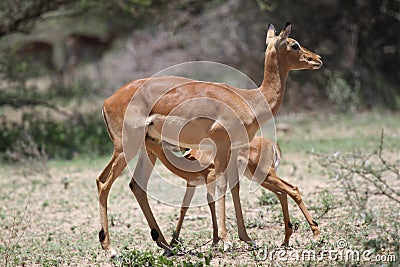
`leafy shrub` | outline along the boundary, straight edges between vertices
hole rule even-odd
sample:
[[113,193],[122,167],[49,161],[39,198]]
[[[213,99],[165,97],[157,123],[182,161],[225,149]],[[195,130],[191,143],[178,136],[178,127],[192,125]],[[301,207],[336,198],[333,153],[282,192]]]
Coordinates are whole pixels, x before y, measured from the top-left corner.
[[108,153],[111,149],[111,144],[101,114],[97,113],[81,115],[83,114],[74,115],[65,120],[56,120],[48,114],[44,116],[32,113],[24,113],[21,123],[10,122],[3,116],[0,127],[0,152],[12,151],[16,143],[23,138],[23,134],[27,133],[37,145],[40,151],[44,150],[50,158],[58,157],[63,158],[71,158],[77,154],[101,154]]
[[[358,79],[353,79],[344,73],[339,72],[335,72],[328,80],[327,85],[327,93],[330,100],[335,104],[336,108],[339,112],[345,112],[349,110],[349,109],[353,109],[361,105],[360,92],[360,83]],[[352,84],[352,80],[354,84]]]
[[317,212],[318,219],[319,218],[321,218],[334,208],[335,208],[335,204],[337,201],[334,195],[330,192],[326,190],[323,191],[318,194],[318,200],[316,205],[313,207]]
[[[396,258],[399,258],[399,242],[400,216],[398,212],[400,205],[400,193],[399,189],[400,175],[400,169],[399,160],[387,158],[383,155],[384,136],[382,132],[379,148],[371,153],[367,153],[357,150],[349,154],[341,154],[338,152],[332,155],[319,155],[319,163],[327,174],[331,177],[333,181],[336,181],[341,192],[334,198],[341,199],[341,207],[347,207],[347,211],[354,224],[358,225],[366,230],[369,238],[361,240],[365,249],[369,249],[375,252],[387,250],[395,252]],[[326,201],[330,202],[330,196]]]

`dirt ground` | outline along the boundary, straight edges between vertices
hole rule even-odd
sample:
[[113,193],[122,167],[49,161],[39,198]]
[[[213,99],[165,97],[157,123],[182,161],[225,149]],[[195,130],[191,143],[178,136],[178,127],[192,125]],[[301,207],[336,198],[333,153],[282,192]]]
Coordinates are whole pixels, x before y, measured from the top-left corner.
[[[118,262],[111,261],[98,242],[99,220],[96,184],[95,180],[108,161],[107,157],[77,157],[71,161],[51,160],[44,166],[30,166],[5,163],[1,165],[0,194],[1,203],[0,208],[0,264],[12,266],[118,266]],[[386,156],[395,161],[400,159],[400,114],[367,113],[354,116],[344,115],[334,115],[314,116],[309,114],[280,116],[276,123],[289,125],[288,132],[277,132],[277,139],[283,151],[283,160],[279,173],[282,178],[298,186],[310,213],[320,225],[321,233],[319,240],[314,240],[310,229],[299,209],[292,200],[288,201],[291,220],[295,230],[291,238],[291,247],[284,252],[286,256],[292,251],[302,252],[306,250],[337,249],[345,242],[347,248],[364,251],[369,240],[378,240],[379,232],[372,232],[365,221],[358,223],[349,217],[350,204],[339,201],[342,190],[336,181],[323,172],[316,153],[329,155],[338,151],[342,153],[350,152],[357,148],[370,152],[379,145],[381,128],[385,129]],[[284,226],[279,203],[275,202],[262,206],[259,202],[265,190],[257,189],[244,177],[241,181],[241,200],[248,233],[257,243],[259,249],[252,249],[238,239],[233,203],[229,193],[227,199],[227,225],[232,247],[230,251],[225,252],[220,248],[211,248],[212,229],[208,206],[197,206],[189,209],[181,234],[181,256],[176,256],[177,262],[188,261],[199,261],[199,253],[212,253],[210,265],[257,266],[329,266],[336,265],[373,266],[377,261],[363,264],[343,259],[336,260],[326,257],[318,261],[285,259],[276,260],[284,237]],[[130,179],[129,171],[125,171],[114,184],[109,197],[109,212],[111,243],[122,253],[132,250],[150,251],[156,255],[163,253],[152,240],[147,223],[138,204],[128,186]],[[150,204],[165,237],[169,241],[178,219],[184,184],[181,179],[175,177],[158,163],[156,170],[167,180],[153,176],[150,184],[151,190]],[[398,266],[399,260],[388,257],[398,254],[398,247],[383,244],[371,254],[387,257],[380,264]],[[204,203],[205,191],[200,189],[196,196],[195,203]],[[380,209],[389,203],[380,201],[374,204],[376,209]],[[37,171],[46,167],[50,175]],[[175,186],[166,186],[169,182]],[[394,204],[393,209],[399,207]]]

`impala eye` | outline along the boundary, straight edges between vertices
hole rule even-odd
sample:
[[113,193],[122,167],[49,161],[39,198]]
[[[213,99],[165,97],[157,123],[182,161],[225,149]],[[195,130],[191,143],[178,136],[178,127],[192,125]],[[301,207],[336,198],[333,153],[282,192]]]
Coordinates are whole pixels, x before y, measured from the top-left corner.
[[294,43],[291,47],[295,50],[298,50],[300,47],[298,43]]

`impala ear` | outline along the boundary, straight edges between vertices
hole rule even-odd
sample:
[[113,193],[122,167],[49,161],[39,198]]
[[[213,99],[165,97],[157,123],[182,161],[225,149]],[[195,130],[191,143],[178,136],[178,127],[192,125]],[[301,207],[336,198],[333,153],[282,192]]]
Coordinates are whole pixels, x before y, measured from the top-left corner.
[[271,24],[269,24],[268,27],[266,41],[267,46],[269,42],[269,41],[276,36],[276,31],[275,27]]
[[291,30],[291,26],[290,22],[286,22],[284,29],[281,31],[279,35],[281,39],[287,39],[289,37]]

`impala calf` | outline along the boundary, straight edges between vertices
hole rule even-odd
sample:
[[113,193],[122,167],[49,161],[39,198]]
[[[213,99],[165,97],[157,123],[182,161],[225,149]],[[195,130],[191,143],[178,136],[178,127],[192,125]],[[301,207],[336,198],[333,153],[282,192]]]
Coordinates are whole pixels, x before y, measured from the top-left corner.
[[[146,136],[160,141],[165,140],[176,146],[195,149],[207,139],[215,145],[214,169],[219,200],[218,239],[227,244],[225,213],[225,195],[229,176],[234,202],[240,203],[239,196],[239,177],[237,163],[237,149],[247,145],[260,127],[276,113],[282,103],[287,75],[290,70],[310,69],[314,70],[323,66],[320,57],[301,46],[296,40],[289,38],[291,27],[288,23],[279,35],[275,35],[275,29],[271,24],[267,31],[264,74],[264,78],[260,87],[251,90],[239,88],[226,84],[198,81],[181,77],[169,76],[147,78],[133,81],[123,86],[103,103],[103,113],[109,134],[114,146],[114,152],[110,161],[96,180],[99,198],[101,229],[99,236],[102,248],[114,254],[115,250],[111,247],[108,227],[107,204],[108,195],[113,183],[134,156],[139,155],[130,185],[131,190],[136,198],[149,225],[153,240],[168,254],[172,253],[171,248],[165,240],[153,215],[147,199],[147,186],[156,158],[153,153],[148,153],[144,145]],[[236,206],[238,230],[240,239],[246,242],[253,242],[247,234],[239,205]],[[212,146],[204,149],[211,150]]]
[[[247,163],[245,171],[245,175],[248,179],[257,181],[263,187],[274,193],[279,199],[282,209],[284,219],[285,231],[284,245],[289,245],[289,240],[292,234],[292,225],[290,221],[287,198],[287,194],[294,200],[301,210],[310,226],[315,238],[319,235],[320,231],[317,224],[312,218],[302,200],[298,187],[287,182],[279,177],[276,172],[277,172],[281,159],[281,152],[279,146],[271,140],[257,136],[250,142],[248,149],[241,149],[238,156],[239,160]],[[198,172],[186,172],[175,165],[171,163],[171,159],[175,162],[179,161],[179,158],[163,145],[154,139],[146,138],[146,147],[148,151],[156,156],[170,171],[186,180],[187,187],[181,208],[180,215],[170,246],[177,243],[185,215],[195,192],[196,185],[207,184],[207,197],[212,217],[213,233],[213,241],[214,245],[218,241],[216,217],[213,196],[213,183],[215,180],[213,163],[209,165]],[[196,162],[200,165],[207,165],[210,151],[191,150],[185,154],[185,158]],[[202,159],[206,159],[204,164]]]

